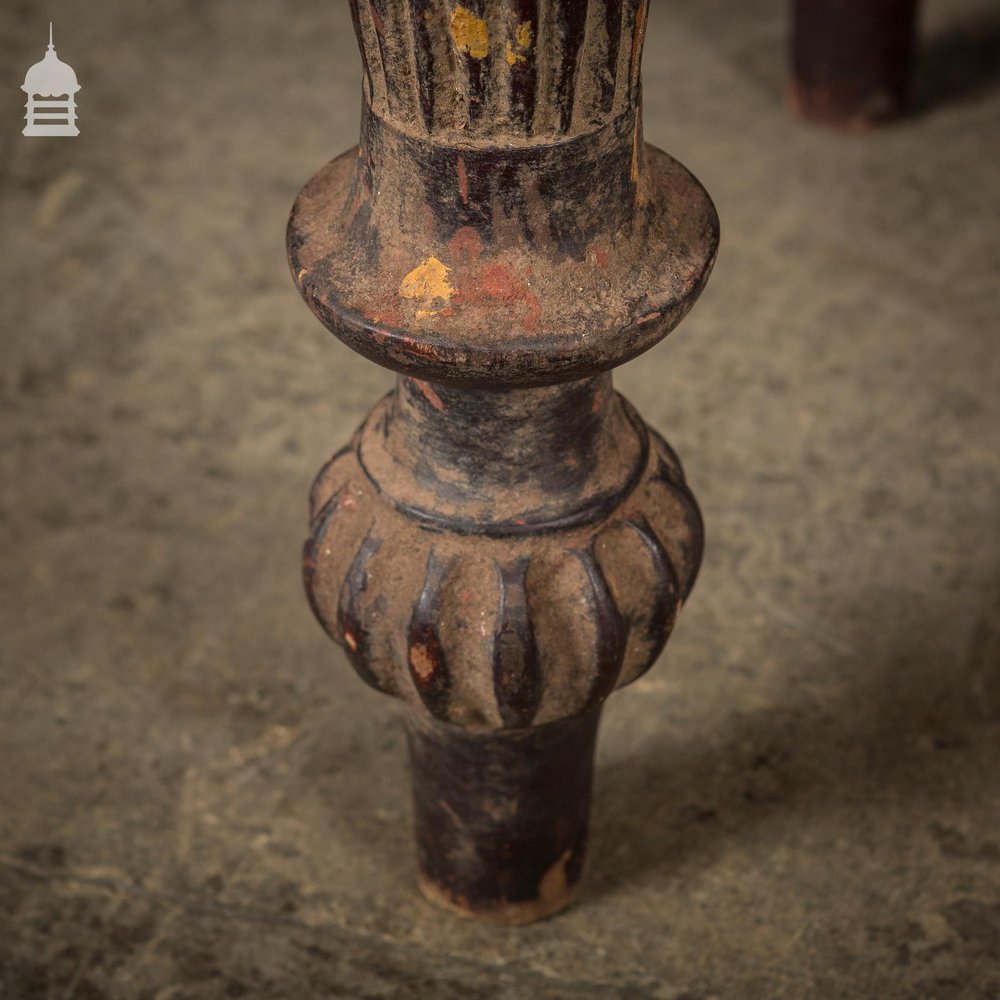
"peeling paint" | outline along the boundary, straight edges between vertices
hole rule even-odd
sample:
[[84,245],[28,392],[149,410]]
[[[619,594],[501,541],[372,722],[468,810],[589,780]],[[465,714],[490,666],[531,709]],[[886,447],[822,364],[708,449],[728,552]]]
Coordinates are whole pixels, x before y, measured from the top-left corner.
[[516,63],[527,63],[527,54],[530,50],[533,42],[533,35],[532,22],[528,20],[519,23],[515,31],[513,42],[509,39],[506,44],[506,56],[508,64],[513,67]]
[[430,652],[426,646],[422,645],[414,645],[410,650],[410,664],[415,674],[423,681],[428,680],[433,674],[435,670],[435,665]]
[[465,226],[458,228],[448,244],[449,249],[457,264],[477,262],[483,251],[484,247],[482,239],[478,232],[472,227]]
[[425,259],[405,276],[400,284],[398,294],[403,297],[416,300],[420,307],[417,311],[417,317],[420,318],[440,312],[448,307],[455,290],[448,281],[448,275],[451,269],[445,265],[437,258],[433,256]]
[[535,294],[529,290],[528,285],[518,277],[502,261],[486,267],[483,271],[479,281],[479,295],[466,296],[474,300],[482,296],[503,301],[521,301],[528,307],[528,314],[522,318],[521,324],[525,330],[533,332],[537,329],[541,314],[540,302]]
[[436,410],[443,412],[445,411],[445,406],[440,397],[430,384],[422,380],[414,379],[414,383],[418,386],[421,392]]
[[475,59],[484,59],[489,53],[489,35],[486,21],[461,5],[456,5],[450,20],[450,30],[453,41],[460,52],[464,52]]

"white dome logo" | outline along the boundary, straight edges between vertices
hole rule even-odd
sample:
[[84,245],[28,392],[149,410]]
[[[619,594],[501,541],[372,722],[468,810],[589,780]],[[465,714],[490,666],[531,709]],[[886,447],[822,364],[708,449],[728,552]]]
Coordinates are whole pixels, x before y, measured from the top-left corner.
[[30,67],[21,88],[27,95],[24,136],[79,136],[76,118],[75,94],[81,89],[73,68],[58,58],[52,40],[52,23],[50,22],[49,43],[44,58]]

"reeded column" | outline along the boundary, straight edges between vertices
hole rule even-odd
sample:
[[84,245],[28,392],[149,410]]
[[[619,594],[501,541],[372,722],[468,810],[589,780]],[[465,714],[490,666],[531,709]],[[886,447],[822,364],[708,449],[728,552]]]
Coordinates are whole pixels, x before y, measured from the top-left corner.
[[657,658],[699,570],[702,522],[676,456],[612,387],[610,369],[653,346],[683,318],[706,282],[719,243],[716,213],[705,191],[681,165],[642,140],[639,67],[647,9],[645,0],[352,0],[364,68],[361,143],[320,170],[295,202],[287,233],[291,270],[308,305],[330,330],[364,356],[399,373],[396,386],[320,473],[312,491],[310,532],[304,556],[306,590],[316,616],[366,682],[406,703],[421,886],[429,897],[466,914],[513,924],[540,918],[567,904],[585,856],[594,745],[601,706],[610,692],[640,676]]

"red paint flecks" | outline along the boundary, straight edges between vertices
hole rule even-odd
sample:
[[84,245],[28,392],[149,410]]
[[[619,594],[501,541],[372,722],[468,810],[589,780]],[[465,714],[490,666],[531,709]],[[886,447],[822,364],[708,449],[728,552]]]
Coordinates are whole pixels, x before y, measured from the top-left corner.
[[459,154],[457,161],[457,169],[459,192],[464,204],[468,204],[469,197],[468,178],[464,158]]
[[419,388],[421,392],[434,408],[441,412],[445,411],[445,406],[438,395],[430,384],[422,380],[414,379],[414,383]]
[[594,248],[594,253],[597,263],[602,269],[606,269],[608,265],[608,257],[604,250],[596,246]]
[[511,273],[508,267],[503,262],[490,265],[484,269],[481,280],[481,287],[487,295],[497,298],[512,298],[516,296],[518,287],[524,287]]
[[386,337],[385,328],[398,328],[404,323],[403,313],[395,302],[384,298],[382,300],[371,303],[365,308],[363,313],[366,319],[382,328],[370,331],[372,336],[381,343]]
[[540,304],[537,297],[519,276],[513,273],[506,263],[499,262],[489,265],[460,288],[454,299],[455,303],[463,302],[474,304],[491,299],[503,302],[521,302],[527,306],[528,312],[521,322],[522,327],[529,332],[534,332],[538,327],[541,313]]
[[473,227],[460,227],[449,242],[449,249],[457,264],[472,263],[478,260],[483,250],[483,241],[479,234]]
[[[422,342],[413,337],[403,335],[398,339],[399,348],[398,353],[402,356],[415,355],[430,358],[436,361],[441,360],[440,356],[435,345]],[[419,380],[413,380],[419,383]]]
[[522,322],[523,328],[531,333],[537,329],[540,318],[540,304],[536,295],[530,291],[521,279],[512,273],[506,264],[498,263],[485,267],[479,283],[483,294],[494,299],[523,302],[528,308],[528,314]]

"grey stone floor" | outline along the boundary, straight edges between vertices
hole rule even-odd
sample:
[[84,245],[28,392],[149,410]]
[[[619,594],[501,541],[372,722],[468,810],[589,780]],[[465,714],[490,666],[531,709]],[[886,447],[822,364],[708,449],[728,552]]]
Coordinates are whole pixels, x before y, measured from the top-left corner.
[[[298,555],[311,476],[392,380],[327,336],[297,297],[284,266],[283,225],[297,187],[358,135],[359,69],[345,4],[171,0],[54,5],[6,0],[0,17],[0,683],[0,998],[661,998],[995,998],[1000,996],[1000,245],[1000,16],[988,0],[926,0],[916,112],[898,125],[864,137],[833,134],[792,121],[781,104],[787,14],[783,0],[654,2],[645,65],[646,137],[683,160],[715,195],[724,227],[723,255],[703,300],[671,339],[617,375],[618,385],[682,453],[709,527],[706,567],[662,663],[608,705],[600,743],[592,852],[586,884],[571,911],[528,929],[498,930],[455,919],[422,902],[414,888],[403,740],[393,704],[364,688],[310,617],[299,586]],[[23,140],[20,76],[42,53],[50,15],[60,55],[79,72],[80,138]]]

